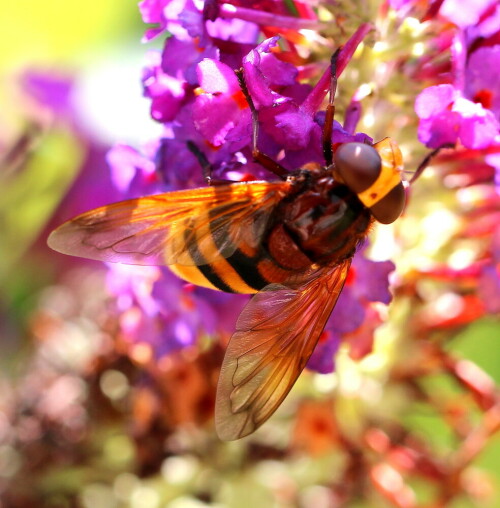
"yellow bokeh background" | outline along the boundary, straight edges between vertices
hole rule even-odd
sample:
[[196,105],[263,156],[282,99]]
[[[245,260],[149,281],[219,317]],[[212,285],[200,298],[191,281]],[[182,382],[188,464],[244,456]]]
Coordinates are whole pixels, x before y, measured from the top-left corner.
[[127,43],[139,38],[143,28],[136,2],[124,2],[120,0],[89,0],[85,2],[69,2],[65,0],[19,0],[15,2],[3,2],[0,20],[0,70],[18,68],[26,64],[43,63],[77,66],[84,64],[92,59],[94,53],[99,51],[104,47],[117,44],[120,39]]

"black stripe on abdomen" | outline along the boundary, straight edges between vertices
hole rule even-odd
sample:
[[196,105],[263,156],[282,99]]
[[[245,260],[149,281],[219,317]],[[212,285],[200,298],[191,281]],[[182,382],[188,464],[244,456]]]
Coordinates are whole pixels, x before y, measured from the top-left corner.
[[[197,242],[189,241],[187,242],[189,252],[192,259],[196,261],[196,267],[213,286],[222,291],[232,293],[236,292],[232,288],[225,283],[213,268],[212,265],[206,262],[202,252],[199,249],[196,243]],[[190,240],[191,231],[187,228],[184,233],[185,240]]]
[[239,248],[234,253],[225,260],[234,268],[234,269],[245,283],[256,290],[260,290],[271,282],[265,279],[258,270],[258,257],[250,257],[244,254]]
[[203,265],[198,265],[197,268],[205,277],[211,284],[220,290],[226,292],[233,293],[237,292],[235,290],[226,284],[214,270],[210,264],[205,264]]

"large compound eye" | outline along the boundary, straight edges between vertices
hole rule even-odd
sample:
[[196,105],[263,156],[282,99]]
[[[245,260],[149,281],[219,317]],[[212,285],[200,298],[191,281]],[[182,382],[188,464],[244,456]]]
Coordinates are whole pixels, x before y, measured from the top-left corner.
[[336,151],[334,155],[335,169],[343,183],[349,187],[353,192],[358,193],[365,191],[376,181],[380,174],[382,162],[379,153],[371,146],[366,144],[355,142],[342,144]]
[[335,165],[334,174],[338,179],[356,193],[361,202],[369,209],[376,220],[382,223],[387,224],[394,222],[403,211],[406,199],[405,189],[400,177],[402,166],[402,156],[399,147],[388,137],[372,146],[360,143],[347,143],[340,146],[334,156]]
[[402,182],[397,185],[379,201],[370,207],[371,212],[377,221],[383,224],[389,224],[395,221],[402,213],[406,202],[406,193]]

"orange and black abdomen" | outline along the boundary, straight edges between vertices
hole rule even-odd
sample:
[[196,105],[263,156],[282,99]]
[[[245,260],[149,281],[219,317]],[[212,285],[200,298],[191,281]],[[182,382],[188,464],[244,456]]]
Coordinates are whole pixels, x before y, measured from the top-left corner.
[[252,247],[246,243],[240,245],[231,256],[224,258],[220,257],[209,263],[193,266],[169,265],[171,270],[182,278],[194,284],[227,292],[248,294],[255,293],[270,283],[283,283],[297,272],[281,268],[270,255],[265,246],[265,242],[256,247]]
[[[220,257],[209,263],[199,263],[195,266],[170,265],[171,269],[182,278],[197,285],[234,293],[254,293],[271,283],[286,284],[292,281],[299,281],[312,265],[334,265],[353,255],[357,245],[366,234],[372,219],[370,213],[347,187],[334,182],[332,177],[315,178],[311,176],[298,192],[283,200],[273,213],[259,242],[252,238],[251,227],[245,238],[237,245],[234,253],[226,258]],[[191,257],[198,260],[203,259],[203,253],[198,250],[199,246],[193,245],[190,249]],[[211,252],[217,249],[217,239],[212,236],[213,245],[204,244],[203,248]],[[239,227],[235,224],[227,227]]]

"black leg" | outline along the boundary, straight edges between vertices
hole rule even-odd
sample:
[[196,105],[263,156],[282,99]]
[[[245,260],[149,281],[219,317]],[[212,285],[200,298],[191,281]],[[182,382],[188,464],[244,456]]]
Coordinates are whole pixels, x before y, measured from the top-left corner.
[[221,185],[231,183],[235,183],[230,180],[218,179],[214,179],[212,176],[213,168],[211,164],[205,155],[198,147],[194,142],[188,140],[186,144],[189,150],[196,158],[201,166],[203,175],[208,185]]
[[236,71],[235,71],[242,91],[249,106],[251,112],[252,122],[252,155],[255,161],[262,165],[266,169],[280,177],[285,179],[289,172],[278,163],[258,149],[257,145],[259,130],[258,112],[255,107],[244,80],[242,68]]
[[322,138],[323,151],[326,167],[330,166],[333,160],[332,145],[331,139],[335,112],[335,107],[334,102],[337,86],[337,74],[336,70],[337,66],[337,59],[341,48],[338,48],[331,58],[331,76],[329,96],[329,101],[327,106]]

